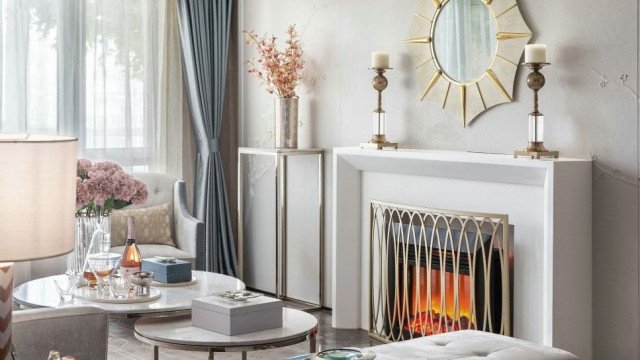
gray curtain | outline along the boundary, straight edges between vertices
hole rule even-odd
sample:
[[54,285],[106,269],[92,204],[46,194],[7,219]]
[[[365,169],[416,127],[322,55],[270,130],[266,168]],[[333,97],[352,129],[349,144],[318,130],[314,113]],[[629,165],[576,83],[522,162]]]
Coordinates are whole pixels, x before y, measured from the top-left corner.
[[236,276],[236,262],[235,245],[229,213],[228,202],[221,157],[218,148],[218,140],[222,124],[231,18],[232,0],[178,0],[178,14],[186,83],[193,124],[198,144],[198,155],[196,165],[194,204],[194,212],[196,217],[205,223],[205,242],[197,245],[196,268]]

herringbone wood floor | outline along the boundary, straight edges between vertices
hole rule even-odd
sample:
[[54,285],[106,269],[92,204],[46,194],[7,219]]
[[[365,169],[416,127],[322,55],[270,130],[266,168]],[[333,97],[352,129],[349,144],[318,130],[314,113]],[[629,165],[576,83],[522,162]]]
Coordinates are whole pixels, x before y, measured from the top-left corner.
[[[110,324],[109,351],[109,360],[152,360],[152,347],[137,340],[133,335],[133,323],[136,319],[131,319],[121,316],[112,316]],[[319,331],[317,343],[319,350],[341,347],[366,347],[380,344],[369,337],[365,330],[340,330],[331,328],[331,312],[326,310],[312,312],[319,320]],[[281,359],[297,355],[307,354],[309,346],[307,342],[283,348],[249,353],[248,359]],[[160,359],[167,360],[207,359],[207,353],[190,352],[165,349],[160,349]],[[242,356],[238,353],[217,353],[214,359],[235,360],[240,360]]]

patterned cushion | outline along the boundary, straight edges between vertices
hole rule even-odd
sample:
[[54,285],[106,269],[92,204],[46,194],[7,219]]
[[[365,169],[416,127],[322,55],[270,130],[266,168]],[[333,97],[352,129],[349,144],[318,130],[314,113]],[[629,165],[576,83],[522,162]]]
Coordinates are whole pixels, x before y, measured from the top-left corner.
[[171,207],[171,203],[166,203],[161,205],[151,207],[135,209],[126,209],[116,210],[112,212],[112,236],[111,240],[112,246],[121,246],[125,244],[127,239],[127,216],[133,216],[135,220],[135,239],[137,244],[154,244],[176,246],[172,238]]

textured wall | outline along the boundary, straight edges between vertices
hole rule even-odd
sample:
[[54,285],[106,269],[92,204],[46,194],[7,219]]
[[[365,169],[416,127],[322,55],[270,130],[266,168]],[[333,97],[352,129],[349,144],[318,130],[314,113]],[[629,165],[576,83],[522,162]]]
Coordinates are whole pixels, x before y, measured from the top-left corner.
[[[567,156],[585,158],[594,155],[601,170],[595,170],[594,189],[594,353],[596,359],[638,359],[638,286],[639,280],[638,235],[638,100],[637,95],[638,63],[638,5],[636,0],[617,0],[606,2],[590,0],[520,0],[519,4],[526,20],[534,32],[533,42],[548,43],[551,67],[545,69],[547,85],[541,93],[541,108],[547,118],[545,144]],[[327,148],[356,145],[370,136],[370,116],[375,100],[370,84],[372,74],[367,70],[370,51],[390,51],[393,70],[389,75],[390,85],[385,94],[385,107],[388,113],[390,138],[399,140],[403,147],[445,149],[508,153],[526,144],[527,128],[526,115],[530,112],[531,94],[524,82],[525,73],[520,70],[516,81],[515,102],[496,107],[484,113],[467,129],[461,128],[459,119],[432,104],[418,102],[419,85],[415,80],[408,55],[403,45],[415,4],[413,0],[243,0],[240,6],[240,28],[255,29],[259,32],[282,33],[288,23],[296,23],[302,35],[308,63],[305,83],[301,90],[301,145]],[[241,145],[272,147],[273,101],[254,81],[243,73],[239,77],[241,96]],[[331,183],[330,160],[327,166],[327,201],[330,201]],[[247,59],[254,53],[244,46],[239,59]],[[327,213],[326,229],[330,230],[330,214]]]

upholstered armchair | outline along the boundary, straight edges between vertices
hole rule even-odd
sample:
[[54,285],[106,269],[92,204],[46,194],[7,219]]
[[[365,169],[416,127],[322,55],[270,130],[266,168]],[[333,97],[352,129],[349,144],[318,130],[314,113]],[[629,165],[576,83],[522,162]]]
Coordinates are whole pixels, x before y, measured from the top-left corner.
[[[188,210],[187,201],[187,192],[185,182],[165,174],[153,173],[134,173],[133,176],[145,182],[149,193],[149,197],[145,204],[133,206],[126,208],[143,208],[170,203],[172,211],[172,238],[175,242],[176,246],[149,244],[138,244],[142,257],[147,258],[158,256],[166,256],[189,261],[195,264],[196,254],[196,243],[204,241],[204,223],[191,216]],[[120,253],[125,249],[122,245],[113,248],[113,252]]]
[[100,360],[106,360],[108,351],[108,313],[98,307],[86,306],[79,307],[49,308],[15,311],[13,313],[13,331],[12,340],[18,359],[47,359],[50,351],[54,350],[79,360],[87,359]]

